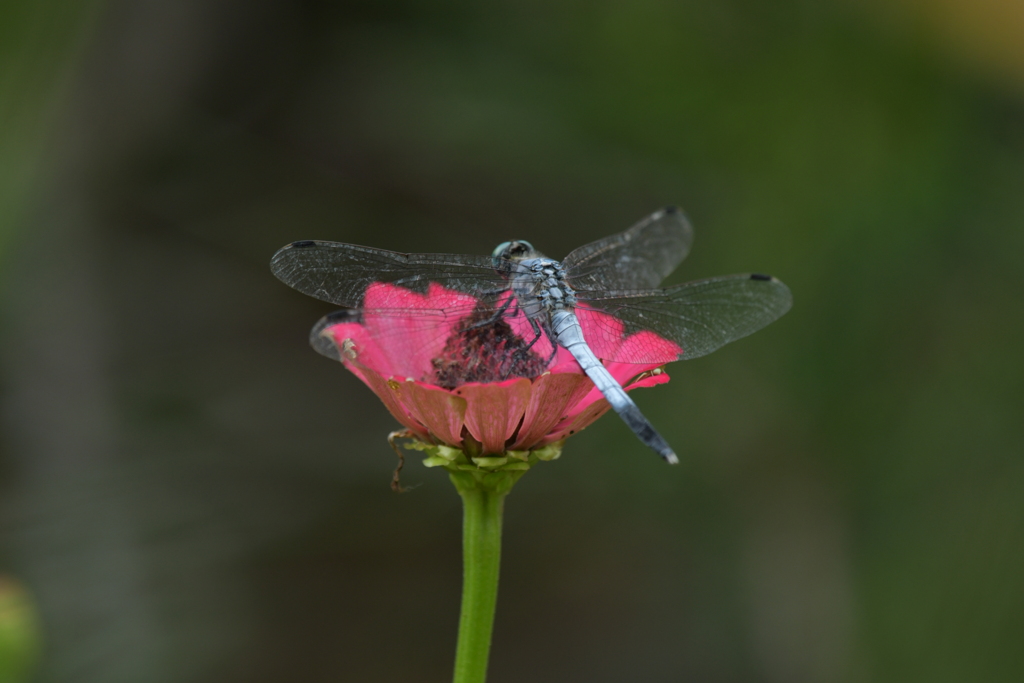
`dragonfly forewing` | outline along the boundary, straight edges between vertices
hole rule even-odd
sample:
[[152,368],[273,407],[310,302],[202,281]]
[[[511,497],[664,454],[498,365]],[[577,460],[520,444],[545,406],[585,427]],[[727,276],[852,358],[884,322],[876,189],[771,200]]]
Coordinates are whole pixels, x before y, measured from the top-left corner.
[[364,307],[364,293],[374,283],[388,283],[417,293],[425,293],[432,282],[453,291],[481,298],[497,298],[507,287],[507,281],[496,271],[491,258],[469,255],[445,254],[408,254],[342,243],[307,240],[292,243],[278,251],[272,258],[271,270],[284,283],[304,294],[348,308]]

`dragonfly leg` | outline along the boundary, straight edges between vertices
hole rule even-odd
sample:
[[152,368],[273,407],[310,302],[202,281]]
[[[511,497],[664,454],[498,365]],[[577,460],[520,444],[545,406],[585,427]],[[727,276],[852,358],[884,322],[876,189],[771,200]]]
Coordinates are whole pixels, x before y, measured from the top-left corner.
[[554,342],[554,337],[547,323],[543,320],[539,322],[531,321],[536,336],[531,341],[522,351],[526,353],[540,338],[542,333],[547,335],[551,341],[552,351],[547,360],[546,366],[549,366],[554,361],[557,354],[558,344]]
[[[540,338],[546,330],[536,319],[528,318],[535,335],[525,346],[515,351],[510,357],[508,367],[503,374],[503,379],[507,379],[511,374],[513,370],[519,362],[526,360],[527,354]],[[549,358],[548,364],[551,363]]]
[[542,328],[535,319],[530,319],[529,321],[535,334],[534,338],[524,347],[518,351],[524,353],[530,350],[535,343],[539,340],[543,332]]
[[494,315],[487,319],[470,325],[467,329],[475,329],[496,323],[499,319],[503,318],[514,301],[516,306],[512,315],[513,317],[518,314],[518,302],[514,296],[510,296],[501,306],[500,308],[495,311]]
[[410,490],[400,484],[400,473],[404,466],[405,460],[404,455],[396,441],[398,439],[414,439],[415,437],[412,431],[407,429],[392,431],[387,438],[389,444],[397,455],[399,460],[391,482],[391,489],[397,493],[403,493]]
[[552,350],[550,355],[545,366],[549,367],[554,361],[557,355],[559,346],[554,340],[554,336],[549,332],[549,337],[552,341]]

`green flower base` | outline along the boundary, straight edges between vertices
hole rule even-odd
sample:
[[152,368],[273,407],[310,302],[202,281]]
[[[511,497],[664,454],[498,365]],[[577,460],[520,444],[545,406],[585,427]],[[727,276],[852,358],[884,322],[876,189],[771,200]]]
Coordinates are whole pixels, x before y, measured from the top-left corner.
[[403,445],[408,449],[423,451],[426,455],[423,464],[428,468],[442,467],[448,471],[453,482],[461,494],[465,490],[477,488],[497,493],[507,493],[518,479],[536,463],[557,460],[561,455],[563,441],[557,442],[533,451],[506,451],[503,455],[472,456],[461,450],[449,446],[428,444],[417,440],[413,440]]

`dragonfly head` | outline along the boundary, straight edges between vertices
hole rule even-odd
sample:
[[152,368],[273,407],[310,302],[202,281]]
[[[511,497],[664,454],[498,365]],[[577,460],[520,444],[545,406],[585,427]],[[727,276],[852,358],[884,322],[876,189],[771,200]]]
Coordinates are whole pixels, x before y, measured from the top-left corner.
[[492,258],[496,268],[500,268],[502,260],[509,260],[516,261],[536,256],[538,254],[530,242],[523,240],[514,240],[501,243],[492,253]]

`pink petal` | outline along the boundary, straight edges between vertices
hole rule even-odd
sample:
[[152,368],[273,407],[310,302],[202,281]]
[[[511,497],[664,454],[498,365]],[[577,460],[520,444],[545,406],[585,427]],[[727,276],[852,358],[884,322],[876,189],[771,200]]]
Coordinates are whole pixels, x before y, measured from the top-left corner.
[[556,424],[567,416],[567,411],[578,403],[594,386],[586,375],[567,372],[544,374],[534,380],[530,398],[516,443],[511,447],[515,450],[530,448],[539,442]]
[[613,377],[619,384],[624,386],[631,380],[641,374],[661,366],[658,364],[642,364],[611,362],[605,362],[606,368]]
[[647,375],[632,383],[625,386],[626,391],[631,391],[637,388],[647,388],[666,383],[670,380],[668,373],[663,371],[662,373]]
[[622,341],[624,328],[622,321],[610,315],[582,305],[576,308],[575,312],[581,326],[584,337],[591,349],[600,359],[613,358]]
[[679,359],[684,351],[678,345],[650,331],[643,331],[624,337],[624,327],[623,322],[613,316],[595,309],[580,306],[575,311],[587,342],[599,359],[619,362],[627,360],[634,364],[658,366]]
[[500,453],[506,451],[505,444],[518,427],[531,396],[531,381],[525,377],[497,383],[488,384],[470,383],[453,390],[467,400],[465,424],[469,432],[483,445],[483,453]]
[[434,372],[432,360],[440,356],[446,342],[459,322],[471,313],[477,301],[473,297],[449,290],[435,283],[430,284],[426,293],[421,294],[402,287],[386,283],[374,283],[368,287],[364,296],[364,312],[361,326],[380,354],[374,354],[374,361],[382,364],[377,369],[384,374],[395,374],[428,382]]
[[320,334],[327,337],[333,341],[343,359],[351,358],[353,353],[361,366],[373,369],[376,373],[385,377],[401,374],[384,351],[366,329],[359,323],[340,323],[325,328]]
[[557,351],[556,358],[549,370],[552,373],[567,373],[584,374],[582,369],[578,363],[569,351],[563,347],[559,347]]
[[392,379],[387,382],[388,387],[394,392],[399,402],[412,416],[426,427],[430,433],[442,442],[453,447],[461,447],[462,439],[461,435],[467,406],[466,400],[444,389],[416,381],[399,381]]

